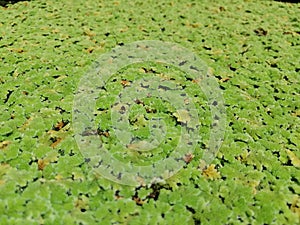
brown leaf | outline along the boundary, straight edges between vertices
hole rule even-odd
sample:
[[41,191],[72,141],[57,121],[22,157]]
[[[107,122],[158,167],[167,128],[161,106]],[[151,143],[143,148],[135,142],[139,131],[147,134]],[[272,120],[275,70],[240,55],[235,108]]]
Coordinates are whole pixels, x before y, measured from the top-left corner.
[[50,145],[53,149],[54,148],[64,139],[60,138],[56,138],[54,142]]
[[130,84],[130,82],[126,80],[122,80],[121,83],[123,87],[129,86]]
[[186,154],[183,158],[183,159],[187,164],[191,162],[194,157],[194,155],[190,153]]
[[44,170],[44,168],[50,163],[48,161],[43,159],[39,159],[38,162],[38,170]]
[[141,206],[142,205],[145,203],[142,199],[136,196],[134,196],[133,199],[136,203],[136,204]]
[[56,131],[61,130],[65,125],[66,127],[67,122],[61,121],[57,123],[54,127]]
[[4,141],[0,143],[0,149],[3,149],[7,147],[11,142],[9,141]]

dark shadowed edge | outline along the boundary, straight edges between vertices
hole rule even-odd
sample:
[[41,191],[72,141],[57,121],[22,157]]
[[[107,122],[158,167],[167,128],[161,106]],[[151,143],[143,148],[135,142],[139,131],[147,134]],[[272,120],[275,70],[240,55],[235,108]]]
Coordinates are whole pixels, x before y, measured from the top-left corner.
[[5,7],[7,7],[9,4],[13,4],[24,1],[30,1],[28,0],[0,0],[0,6]]

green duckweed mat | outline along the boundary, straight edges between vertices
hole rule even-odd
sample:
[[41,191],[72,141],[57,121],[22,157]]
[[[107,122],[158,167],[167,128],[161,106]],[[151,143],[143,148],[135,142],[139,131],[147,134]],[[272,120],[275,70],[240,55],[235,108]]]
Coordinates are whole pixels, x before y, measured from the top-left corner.
[[[94,1],[90,0],[58,1],[34,0],[12,3],[1,1],[0,12],[0,224],[157,224],[300,224],[300,107],[300,21],[299,16],[300,4],[268,0],[235,0],[169,1]],[[209,66],[222,92],[225,103],[227,120],[224,141],[213,161],[206,165],[201,159],[201,148],[207,144],[210,120],[204,97],[194,88],[178,78],[176,82],[187,85],[190,93],[196,93],[199,98],[193,98],[203,118],[203,139],[193,154],[183,158],[186,163],[180,171],[165,182],[148,185],[126,186],[108,180],[93,171],[76,144],[72,123],[72,110],[74,97],[80,78],[86,74],[95,60],[115,47],[142,40],[158,40],[177,43],[193,52]],[[118,152],[113,134],[109,134],[109,114],[105,113],[117,92],[129,84],[132,74],[160,74],[170,76],[181,72],[160,65],[145,64],[123,69],[110,82],[97,103],[99,130],[90,132],[102,137],[104,145],[110,147],[118,160],[149,160],[148,155],[123,155]],[[141,138],[149,136],[149,131],[141,126],[145,121],[144,103],[147,113],[163,112],[165,116],[171,112],[171,117],[165,117],[170,130],[178,132],[178,123],[186,120],[172,111],[172,106],[163,102],[139,101],[129,116],[134,134]],[[157,160],[167,155],[179,141],[170,138],[165,151],[154,155]]]

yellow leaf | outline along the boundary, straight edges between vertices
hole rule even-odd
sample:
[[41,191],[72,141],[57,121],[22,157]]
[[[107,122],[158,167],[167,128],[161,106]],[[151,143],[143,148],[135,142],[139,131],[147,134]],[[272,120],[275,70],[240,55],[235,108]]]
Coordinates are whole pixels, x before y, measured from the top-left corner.
[[178,122],[181,122],[186,123],[190,122],[191,118],[189,112],[187,110],[181,109],[182,110],[177,110],[173,115],[176,117]]
[[0,178],[5,175],[8,171],[9,170],[11,169],[10,165],[6,164],[0,164]]
[[291,161],[292,165],[296,167],[300,167],[300,160],[292,151],[288,150],[286,150],[287,153]]
[[202,171],[202,175],[208,179],[209,179],[213,180],[221,177],[219,172],[216,169],[214,164],[212,164],[210,165]]

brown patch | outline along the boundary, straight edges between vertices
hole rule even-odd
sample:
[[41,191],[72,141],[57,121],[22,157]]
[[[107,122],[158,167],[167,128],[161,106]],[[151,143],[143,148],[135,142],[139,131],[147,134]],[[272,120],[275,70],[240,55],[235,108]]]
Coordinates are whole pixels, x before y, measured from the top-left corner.
[[10,51],[12,52],[19,53],[23,53],[24,51],[24,49],[20,48],[11,48]]
[[153,184],[152,183],[151,189],[152,187],[152,191],[147,197],[148,199],[152,198],[153,199],[156,201],[158,198],[160,194],[160,186]]
[[144,201],[140,198],[137,196],[133,196],[133,198],[132,198],[136,203],[137,205],[141,206],[146,202]]
[[300,216],[300,198],[295,197],[290,207],[291,211],[296,214],[298,214],[299,218]]
[[126,80],[122,80],[121,83],[123,87],[129,86],[130,84],[130,82]]
[[186,21],[186,26],[189,27],[194,28],[198,28],[202,26],[202,24],[200,23],[191,23],[188,21],[187,23]]
[[223,82],[226,82],[230,80],[230,78],[228,77],[224,78],[223,78],[219,81]]
[[28,118],[25,122],[19,129],[20,130],[25,130],[29,125],[33,119],[33,117],[29,117],[31,118]]
[[87,53],[91,53],[96,49],[93,47],[88,47],[86,50]]
[[91,38],[92,37],[96,36],[96,33],[92,31],[89,29],[88,29],[84,31],[83,34]]
[[144,105],[144,102],[138,99],[137,100],[136,98],[135,103],[138,104]]
[[262,29],[264,28],[258,28],[253,31],[255,32],[257,36],[266,36],[268,32],[269,31]]
[[198,84],[200,83],[200,80],[198,79],[193,79],[192,82]]
[[125,198],[124,197],[118,194],[121,192],[119,190],[115,192],[115,199],[118,200]]
[[219,8],[220,13],[221,12],[226,11],[226,9],[222,6],[220,7]]
[[99,131],[99,135],[102,136],[109,137],[110,135],[108,131]]
[[62,121],[58,122],[54,127],[54,128],[57,132],[58,131],[60,130],[68,124],[68,122]]
[[3,149],[7,147],[11,142],[9,141],[4,141],[0,143],[0,149]]
[[50,145],[53,149],[54,148],[64,139],[60,138],[56,138],[55,140],[54,138],[54,142]]
[[183,158],[183,159],[185,162],[185,163],[189,164],[192,160],[194,157],[194,155],[190,153],[186,154]]
[[144,73],[156,73],[156,71],[152,68],[148,69],[143,67],[141,68]]
[[44,170],[44,168],[50,163],[48,161],[43,159],[39,159],[38,162],[38,170]]

